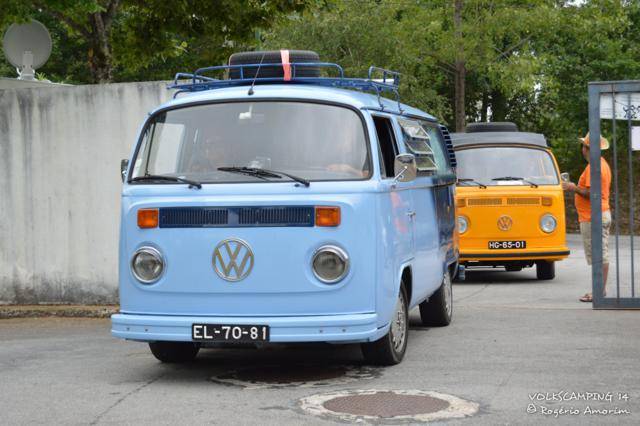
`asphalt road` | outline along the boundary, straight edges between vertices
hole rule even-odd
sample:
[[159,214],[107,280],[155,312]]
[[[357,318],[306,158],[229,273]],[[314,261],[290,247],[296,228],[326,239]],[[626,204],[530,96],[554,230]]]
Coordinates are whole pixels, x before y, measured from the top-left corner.
[[[109,320],[48,318],[0,320],[0,424],[230,424],[239,425],[330,424],[336,421],[312,416],[301,410],[297,401],[312,394],[347,389],[414,389],[447,393],[479,404],[480,410],[473,417],[448,421],[454,424],[640,424],[640,311],[594,311],[576,299],[587,290],[590,277],[577,239],[571,239],[572,257],[558,265],[556,281],[538,282],[532,269],[517,273],[493,272],[470,273],[466,282],[454,285],[454,321],[449,327],[427,329],[418,324],[417,312],[413,312],[408,353],[402,364],[386,369],[362,369],[358,346],[278,346],[259,349],[213,349],[201,351],[196,362],[186,365],[163,365],[153,358],[144,344],[117,340],[109,336]],[[571,398],[571,392],[611,393],[613,400],[596,402],[579,400],[551,401],[563,390],[563,398]],[[299,381],[307,374],[335,375],[339,377],[315,383],[287,385],[286,381]],[[282,384],[256,385],[272,369],[282,370]],[[583,414],[588,405],[591,409],[617,409],[631,414]],[[579,414],[540,414],[545,409],[574,408]],[[238,382],[226,383],[223,376],[246,370]]]

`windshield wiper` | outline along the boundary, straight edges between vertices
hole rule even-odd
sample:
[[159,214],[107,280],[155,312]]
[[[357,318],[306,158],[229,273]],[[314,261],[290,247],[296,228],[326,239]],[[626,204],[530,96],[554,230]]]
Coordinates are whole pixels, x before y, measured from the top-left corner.
[[487,188],[487,186],[478,181],[475,180],[470,178],[466,178],[462,179],[458,179],[458,182],[461,183],[465,183],[470,182],[468,183],[473,183],[477,184],[480,188],[485,189]]
[[201,190],[202,186],[201,183],[196,181],[180,177],[165,175],[156,175],[146,174],[146,175],[135,177],[130,180],[132,182],[142,181],[149,180],[162,180],[183,183],[188,184],[190,188],[194,187]]
[[222,171],[240,173],[254,176],[262,178],[267,178],[267,177],[280,179],[283,175],[293,180],[302,184],[306,187],[310,187],[310,182],[303,178],[283,172],[264,169],[260,168],[244,167],[218,167],[218,170]]
[[532,186],[530,187],[536,188],[539,186],[538,185],[528,180],[521,177],[507,176],[503,176],[505,177],[500,177],[492,178],[492,181],[522,181],[527,183]]

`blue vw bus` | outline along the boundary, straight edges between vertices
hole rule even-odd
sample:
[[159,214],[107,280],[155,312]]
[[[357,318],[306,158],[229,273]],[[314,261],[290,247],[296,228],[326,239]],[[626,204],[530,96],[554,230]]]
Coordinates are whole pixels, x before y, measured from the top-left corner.
[[[409,310],[417,306],[425,326],[448,326],[452,315],[452,277],[457,271],[454,159],[447,132],[431,115],[399,102],[399,73],[371,67],[367,79],[346,78],[339,65],[320,62],[307,52],[247,52],[228,65],[201,69],[192,74],[178,74],[172,86],[179,96],[152,111],[142,127],[130,159],[123,162],[119,274],[120,312],[112,316],[112,334],[120,338],[149,343],[152,354],[162,362],[182,362],[194,359],[200,348],[227,343],[305,342],[358,343],[367,362],[388,366],[401,362],[407,346]],[[224,79],[211,76],[223,72]]]

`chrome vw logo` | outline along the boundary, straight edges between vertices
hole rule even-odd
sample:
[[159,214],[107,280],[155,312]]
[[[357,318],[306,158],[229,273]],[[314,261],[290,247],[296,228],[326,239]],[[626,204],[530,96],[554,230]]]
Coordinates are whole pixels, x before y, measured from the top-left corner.
[[507,231],[511,229],[513,222],[511,218],[509,216],[503,215],[498,220],[497,225],[499,229],[503,231]]
[[231,238],[222,241],[215,247],[213,257],[213,265],[216,272],[222,279],[232,282],[240,281],[249,275],[254,265],[254,256],[252,251],[248,244],[242,240]]

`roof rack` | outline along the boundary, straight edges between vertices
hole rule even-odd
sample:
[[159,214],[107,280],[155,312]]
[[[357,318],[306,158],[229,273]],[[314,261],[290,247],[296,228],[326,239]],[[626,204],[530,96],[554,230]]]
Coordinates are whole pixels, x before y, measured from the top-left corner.
[[[176,89],[175,97],[181,93],[220,89],[229,87],[248,86],[254,84],[271,84],[275,83],[316,85],[320,86],[341,88],[373,92],[377,94],[380,107],[385,109],[380,96],[384,93],[390,93],[394,95],[400,111],[402,111],[401,107],[399,91],[400,73],[382,68],[371,66],[368,71],[368,78],[345,78],[343,69],[339,64],[322,62],[291,62],[291,78],[279,77],[245,77],[248,71],[252,70],[254,75],[257,74],[256,69],[273,68],[282,68],[283,63],[226,65],[201,68],[192,73],[177,73],[172,83],[168,85],[168,89]],[[302,77],[296,75],[296,70],[307,67],[316,67],[336,72],[339,76],[331,77]],[[241,78],[217,79],[203,74],[207,73],[231,71],[229,70],[238,70]],[[383,77],[374,79],[375,75]]]

